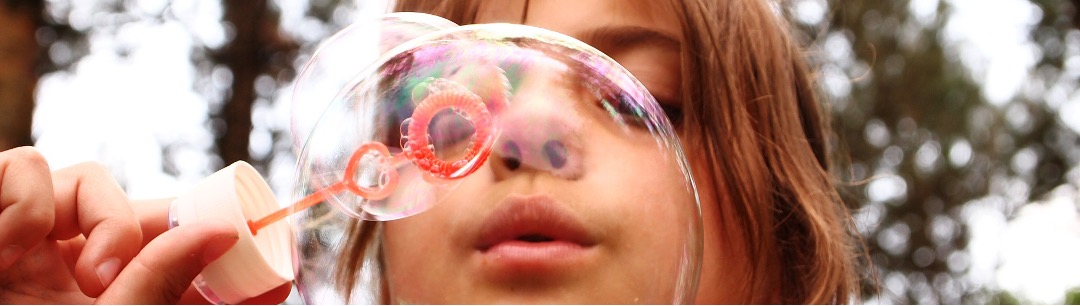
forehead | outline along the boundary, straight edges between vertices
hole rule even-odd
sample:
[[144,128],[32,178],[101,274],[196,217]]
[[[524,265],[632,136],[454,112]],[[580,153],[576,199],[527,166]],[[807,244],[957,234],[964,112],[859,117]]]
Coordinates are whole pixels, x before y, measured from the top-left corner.
[[590,34],[597,29],[627,27],[642,28],[652,30],[681,41],[682,37],[679,27],[679,22],[668,1],[658,0],[489,0],[480,2],[475,23],[519,23],[548,29],[574,37],[594,45]]

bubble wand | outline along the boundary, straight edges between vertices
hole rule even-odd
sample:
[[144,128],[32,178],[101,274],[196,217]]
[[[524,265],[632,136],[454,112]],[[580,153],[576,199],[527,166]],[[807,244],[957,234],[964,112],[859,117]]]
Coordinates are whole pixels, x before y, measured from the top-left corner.
[[[412,135],[403,146],[403,153],[391,156],[387,147],[382,142],[368,142],[359,146],[350,157],[342,180],[314,192],[291,205],[256,220],[248,220],[247,224],[252,235],[256,235],[259,230],[284,218],[290,214],[304,210],[324,201],[330,196],[346,190],[356,195],[369,200],[381,200],[391,195],[396,188],[398,177],[396,166],[409,160],[427,175],[442,179],[454,179],[463,177],[475,171],[478,167],[465,167],[471,165],[482,165],[490,154],[493,131],[492,116],[487,107],[479,96],[463,88],[455,88],[431,93],[417,105],[408,123],[408,135]],[[445,161],[436,156],[428,134],[428,127],[435,115],[447,108],[459,114],[472,124],[475,131],[462,159],[451,161]],[[363,157],[374,152],[377,156],[378,168],[381,174],[375,187],[360,186],[356,181],[356,174]],[[464,167],[466,172],[457,175]]]

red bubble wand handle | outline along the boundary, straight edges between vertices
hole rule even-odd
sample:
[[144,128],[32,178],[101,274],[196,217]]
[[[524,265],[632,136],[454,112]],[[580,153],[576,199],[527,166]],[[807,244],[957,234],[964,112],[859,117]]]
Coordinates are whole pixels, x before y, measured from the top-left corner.
[[[361,145],[351,155],[345,170],[343,179],[308,195],[288,207],[283,208],[257,220],[248,220],[248,226],[252,234],[257,234],[258,230],[283,219],[290,214],[301,211],[324,201],[329,197],[346,190],[356,195],[369,200],[380,200],[389,197],[396,188],[398,177],[396,166],[409,160],[427,175],[442,179],[455,179],[465,177],[479,168],[473,165],[482,165],[490,154],[493,131],[492,125],[493,119],[485,104],[479,96],[465,89],[449,89],[429,94],[415,109],[408,127],[409,141],[404,145],[402,154],[391,156],[387,147],[382,142],[368,142]],[[428,139],[428,127],[436,114],[445,109],[451,109],[463,115],[474,126],[474,134],[462,158],[454,161],[446,161],[437,157]],[[364,187],[357,184],[356,179],[358,169],[363,157],[375,152],[381,175],[375,187]]]

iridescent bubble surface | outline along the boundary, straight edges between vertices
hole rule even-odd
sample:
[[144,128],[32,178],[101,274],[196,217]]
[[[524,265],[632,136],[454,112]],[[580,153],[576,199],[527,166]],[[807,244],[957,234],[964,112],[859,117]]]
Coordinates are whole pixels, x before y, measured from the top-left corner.
[[[321,74],[352,75],[328,95],[329,88],[305,69],[294,94],[294,124],[294,133],[302,147],[298,161],[297,198],[325,195],[326,203],[298,213],[294,221],[300,242],[298,287],[307,303],[534,303],[691,303],[700,267],[701,235],[698,196],[676,133],[651,95],[628,71],[595,49],[568,36],[535,27],[505,24],[459,26],[426,14],[391,14],[365,30],[348,28],[323,45],[307,67],[329,71]],[[349,62],[347,52],[322,52],[357,41],[381,41],[378,60],[363,63]],[[517,291],[516,283],[529,284],[532,293]],[[606,275],[620,281],[587,280]],[[321,108],[315,121],[310,108]]]

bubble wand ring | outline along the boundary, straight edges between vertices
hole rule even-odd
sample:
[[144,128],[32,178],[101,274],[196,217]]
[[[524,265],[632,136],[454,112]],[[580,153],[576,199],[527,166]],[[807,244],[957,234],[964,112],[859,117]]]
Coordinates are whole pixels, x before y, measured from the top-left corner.
[[[414,163],[418,167],[434,177],[446,179],[455,178],[454,174],[466,166],[476,157],[476,164],[482,164],[490,153],[490,137],[492,133],[492,116],[479,96],[466,90],[459,89],[435,92],[424,99],[415,109],[408,127],[408,142],[403,146],[404,152]],[[455,161],[445,161],[436,156],[429,140],[428,127],[435,115],[446,109],[452,109],[471,123],[474,127],[474,133],[465,151],[465,156]],[[476,166],[457,176],[462,177],[472,173]]]
[[[252,234],[256,234],[259,229],[278,221],[294,212],[300,211],[326,200],[330,196],[346,190],[368,200],[381,200],[392,194],[398,182],[398,174],[394,166],[407,159],[428,175],[444,179],[459,179],[473,172],[480,167],[467,168],[465,172],[455,176],[457,172],[470,165],[480,165],[485,162],[491,151],[491,137],[494,133],[492,116],[479,96],[465,89],[452,89],[430,94],[418,105],[410,118],[409,135],[416,135],[404,147],[403,154],[391,156],[387,147],[382,142],[368,142],[360,145],[350,157],[342,180],[310,194],[288,207],[283,208],[257,220],[248,220],[248,227]],[[455,110],[474,126],[474,134],[463,158],[455,161],[445,161],[436,156],[428,138],[428,126],[436,114],[445,109]],[[372,152],[378,154],[377,162],[380,176],[374,188],[363,187],[356,183],[356,175],[364,156]]]
[[[389,196],[396,187],[398,178],[397,171],[393,169],[391,161],[388,157],[391,156],[388,149],[384,144],[377,142],[369,142],[361,145],[350,158],[345,170],[345,175],[342,182],[349,191],[370,200],[380,200]],[[374,151],[379,154],[380,158],[378,159],[380,174],[377,186],[374,188],[361,187],[356,183],[355,174],[363,158],[370,151]]]

